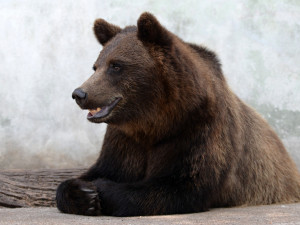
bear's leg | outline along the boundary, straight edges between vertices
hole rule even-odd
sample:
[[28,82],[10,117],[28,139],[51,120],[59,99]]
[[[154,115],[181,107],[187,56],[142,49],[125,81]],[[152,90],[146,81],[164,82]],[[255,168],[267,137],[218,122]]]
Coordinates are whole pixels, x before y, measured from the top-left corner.
[[60,211],[65,213],[85,215],[95,216],[100,215],[101,211],[100,208],[100,204],[98,194],[96,188],[92,183],[88,182],[78,179],[70,179],[72,180],[67,180],[63,182],[59,185],[57,189],[56,196],[57,207]]
[[92,182],[97,186],[103,214],[114,216],[135,216],[154,215],[175,214],[199,212],[208,210],[209,204],[208,200],[211,196],[208,192],[198,188],[191,182],[175,180],[172,178],[162,178],[151,181],[132,183],[116,183],[112,181],[103,179],[98,179]]

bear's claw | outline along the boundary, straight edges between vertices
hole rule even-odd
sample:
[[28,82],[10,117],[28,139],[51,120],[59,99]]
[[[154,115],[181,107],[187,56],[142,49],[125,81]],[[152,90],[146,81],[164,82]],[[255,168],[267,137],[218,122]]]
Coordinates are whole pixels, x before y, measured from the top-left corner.
[[94,190],[83,187],[81,187],[81,189],[83,192],[87,192],[92,193],[94,192]]
[[65,213],[78,214],[83,215],[96,216],[101,214],[100,202],[96,188],[92,183],[88,182],[78,179],[72,179],[64,182],[60,184],[57,190],[56,200],[57,202],[57,206],[59,210]]

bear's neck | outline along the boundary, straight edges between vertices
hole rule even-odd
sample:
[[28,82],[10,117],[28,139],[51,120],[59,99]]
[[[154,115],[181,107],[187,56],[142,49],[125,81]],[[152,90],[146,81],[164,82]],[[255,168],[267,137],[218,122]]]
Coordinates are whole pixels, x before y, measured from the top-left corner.
[[132,138],[138,143],[150,146],[156,145],[158,143],[163,142],[166,140],[170,140],[186,136],[191,137],[197,131],[201,130],[201,128],[206,129],[207,124],[211,124],[215,122],[218,118],[201,109],[201,105],[199,108],[195,108],[194,110],[184,114],[180,117],[169,117],[161,115],[152,119],[132,122],[127,124],[117,125],[112,125],[116,128],[119,129]]

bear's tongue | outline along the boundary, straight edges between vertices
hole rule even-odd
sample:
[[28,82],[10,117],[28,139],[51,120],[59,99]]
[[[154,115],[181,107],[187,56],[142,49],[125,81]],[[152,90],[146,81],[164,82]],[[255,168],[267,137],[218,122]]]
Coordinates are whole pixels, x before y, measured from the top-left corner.
[[93,116],[102,109],[99,107],[96,109],[89,109],[89,114],[90,112],[91,116]]

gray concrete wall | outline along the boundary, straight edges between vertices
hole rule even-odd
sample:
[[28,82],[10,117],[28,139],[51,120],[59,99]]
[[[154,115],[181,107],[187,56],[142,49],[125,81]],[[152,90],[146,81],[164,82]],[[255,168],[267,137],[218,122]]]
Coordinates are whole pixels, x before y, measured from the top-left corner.
[[166,1],[140,0],[127,1],[113,0],[65,1],[55,0],[12,0],[8,1],[0,0],[0,145],[0,168],[64,168],[90,165],[96,159],[105,131],[105,125],[90,124],[85,118],[86,112],[81,111],[71,98],[71,92],[92,74],[92,66],[101,48],[95,39],[91,29],[95,18],[102,18],[121,26],[136,24],[136,20],[143,11],[149,11],[155,14],[167,28],[187,41],[203,44],[217,52],[223,65],[223,70],[232,89],[245,101],[254,107],[267,119],[283,140],[289,152],[300,168],[300,2],[295,0],[268,1],[240,0]]

